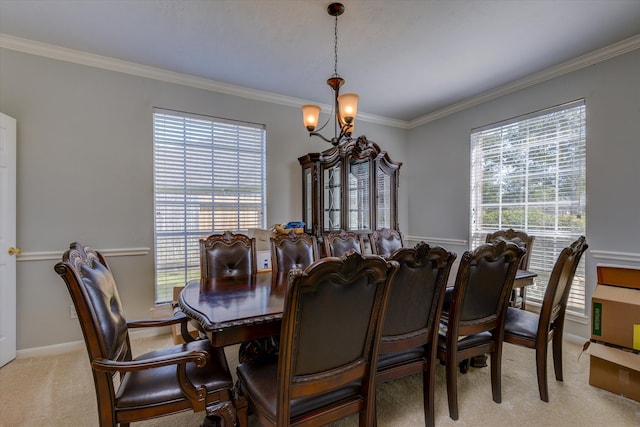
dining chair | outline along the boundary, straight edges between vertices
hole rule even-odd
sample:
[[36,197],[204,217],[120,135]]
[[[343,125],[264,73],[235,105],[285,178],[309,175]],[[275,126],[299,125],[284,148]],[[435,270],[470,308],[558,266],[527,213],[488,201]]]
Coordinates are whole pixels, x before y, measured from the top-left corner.
[[304,269],[319,258],[317,240],[314,236],[304,233],[296,233],[292,231],[286,234],[278,234],[270,239],[270,244],[272,263],[272,275],[285,274],[291,269]]
[[[485,241],[488,243],[500,239],[515,243],[524,248],[526,252],[521,261],[519,269],[524,270],[528,270],[532,251],[533,244],[535,237],[522,231],[517,231],[512,228],[505,230],[500,230],[487,234]],[[510,303],[512,307],[519,307],[524,310],[526,307],[526,287],[521,287],[523,288],[513,289],[512,291]]]
[[375,426],[375,391],[376,369],[381,330],[391,282],[398,267],[395,261],[385,261],[381,256],[365,255],[352,251],[342,258],[322,258],[304,270],[291,270],[282,319],[279,356],[267,359],[241,362],[237,368],[239,390],[246,397],[250,409],[262,425],[282,427],[293,425],[322,425],[358,412],[360,426]]
[[552,341],[554,368],[556,380],[563,381],[562,348],[565,314],[570,291],[580,259],[588,247],[584,236],[580,236],[576,241],[561,251],[554,265],[547,285],[539,314],[509,307],[507,311],[504,336],[504,342],[535,349],[535,354],[537,377],[540,399],[549,402],[547,374],[547,356],[548,342]]
[[201,278],[212,278],[238,276],[243,276],[257,273],[256,246],[255,238],[251,238],[244,234],[236,233],[229,231],[223,233],[210,235],[205,239],[199,239]]
[[434,398],[436,353],[438,338],[438,326],[448,277],[456,254],[437,246],[431,247],[422,241],[413,248],[399,248],[387,259],[399,262],[399,269],[392,282],[390,294],[383,326],[377,370],[377,379],[378,383],[420,372],[423,378],[423,394],[425,418],[425,426],[435,426]]
[[382,228],[371,233],[370,232],[369,237],[372,253],[386,257],[392,254],[395,250],[404,247],[403,236],[399,231],[387,228]]
[[323,236],[323,241],[325,256],[340,257],[353,249],[357,252],[364,254],[365,250],[364,242],[361,235],[355,232],[351,231],[340,230],[340,231],[329,232]]
[[446,379],[450,418],[458,420],[457,375],[458,366],[461,361],[486,354],[490,354],[492,396],[496,403],[501,403],[501,369],[502,349],[506,311],[517,270],[525,250],[514,243],[503,241],[481,244],[472,251],[467,251],[462,255],[456,277],[449,311],[441,315],[440,333],[438,339],[438,358],[446,363]]
[[247,403],[242,398],[234,399],[232,394],[233,380],[222,348],[213,348],[208,340],[191,340],[185,337],[189,342],[152,351],[133,358],[129,334],[130,328],[163,327],[181,323],[185,332],[187,319],[184,315],[163,319],[136,321],[127,321],[112,272],[104,256],[91,248],[77,243],[72,243],[60,262],[55,265],[55,270],[65,282],[75,307],[83,334],[91,366],[97,398],[98,418],[100,427],[119,425],[126,426],[133,422],[156,418],[188,410],[207,412],[203,425],[212,426],[223,420],[225,426],[233,426],[239,420],[241,426],[245,426]]

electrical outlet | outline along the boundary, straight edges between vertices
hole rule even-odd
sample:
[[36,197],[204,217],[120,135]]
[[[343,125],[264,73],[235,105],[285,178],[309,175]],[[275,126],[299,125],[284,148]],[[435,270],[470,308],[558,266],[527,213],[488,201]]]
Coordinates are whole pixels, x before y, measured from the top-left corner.
[[74,305],[70,305],[69,308],[70,317],[73,319],[77,319],[77,313],[75,309]]

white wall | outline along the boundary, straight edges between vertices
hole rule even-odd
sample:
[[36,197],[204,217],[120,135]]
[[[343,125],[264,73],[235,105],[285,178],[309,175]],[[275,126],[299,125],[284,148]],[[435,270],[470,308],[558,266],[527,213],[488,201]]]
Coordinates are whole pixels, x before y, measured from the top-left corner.
[[[82,339],[78,321],[70,318],[69,307],[71,301],[64,283],[52,269],[70,242],[76,241],[101,249],[151,248],[146,255],[109,257],[129,319],[147,317],[153,304],[153,227],[152,110],[156,107],[266,124],[267,134],[267,225],[301,219],[301,173],[297,158],[308,152],[323,151],[331,146],[316,138],[310,138],[301,124],[301,112],[296,108],[247,99],[4,49],[0,49],[0,111],[17,119],[18,156],[17,197],[17,243],[27,256],[44,252],[54,254],[41,261],[19,261],[17,273],[17,349],[27,349]],[[356,130],[358,135],[364,134],[377,143],[396,161],[406,162],[404,151],[406,130],[359,121]],[[400,225],[408,224],[405,184],[401,182]]]
[[[267,161],[268,225],[301,217],[299,155],[324,150],[328,146],[317,139],[310,139],[300,124],[299,109],[257,101],[41,57],[0,48],[0,110],[18,119],[18,216],[17,243],[27,254],[55,252],[54,257],[40,261],[18,262],[18,349],[27,349],[82,339],[78,323],[69,316],[70,299],[63,282],[52,269],[64,249],[74,240],[102,249],[151,248],[147,255],[110,257],[129,318],[146,317],[153,303],[152,108],[158,107],[267,124]],[[404,165],[401,170],[399,226],[406,235],[465,241],[469,239],[469,132],[473,128],[583,97],[587,106],[587,240],[591,247],[586,256],[588,300],[595,285],[595,264],[601,261],[640,266],[640,49],[443,118],[408,131],[360,121],[356,133],[366,135]],[[588,323],[568,325],[571,333],[588,337]],[[457,252],[467,248],[454,244],[446,246]]]
[[[596,282],[596,263],[601,262],[640,266],[640,49],[545,82],[426,124],[410,131],[407,151],[410,155],[403,171],[410,195],[408,207],[410,213],[408,233],[412,235],[462,240],[469,240],[470,133],[471,129],[581,98],[586,99],[587,129],[587,206],[586,225],[587,241],[590,247],[585,257],[588,305]],[[588,319],[584,322],[567,325],[569,332],[585,337],[590,335]]]

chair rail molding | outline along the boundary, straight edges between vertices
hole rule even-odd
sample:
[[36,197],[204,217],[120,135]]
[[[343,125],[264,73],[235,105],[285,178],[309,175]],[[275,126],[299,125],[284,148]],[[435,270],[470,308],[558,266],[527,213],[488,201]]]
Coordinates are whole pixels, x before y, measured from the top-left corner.
[[[64,251],[44,251],[40,252],[24,252],[16,258],[18,262],[33,261],[49,261],[54,260],[59,261],[62,257]],[[108,257],[135,256],[142,256],[150,254],[150,248],[146,247],[139,247],[137,248],[125,248],[103,249],[95,249],[100,252],[105,256]]]
[[467,246],[469,241],[465,240],[432,237],[414,236],[404,236],[405,242],[412,242],[418,243],[423,241],[429,244],[450,245]]

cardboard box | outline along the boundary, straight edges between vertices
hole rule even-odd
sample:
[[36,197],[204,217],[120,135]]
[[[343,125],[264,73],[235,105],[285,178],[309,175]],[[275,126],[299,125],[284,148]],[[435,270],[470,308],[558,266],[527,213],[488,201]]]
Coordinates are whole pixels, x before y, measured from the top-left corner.
[[591,385],[634,400],[640,402],[640,354],[633,353],[596,343],[590,343],[589,349],[590,357],[590,365],[589,384]]
[[270,238],[275,236],[275,232],[273,231],[262,229],[253,228],[249,229],[247,234],[248,236],[256,239],[256,251],[270,251]]
[[591,340],[610,344],[629,349],[640,350],[640,290],[606,285],[597,285],[592,298],[592,329]]
[[599,264],[597,267],[597,278],[598,284],[607,285],[626,287],[636,289],[640,289],[640,268],[636,268],[625,266]]

